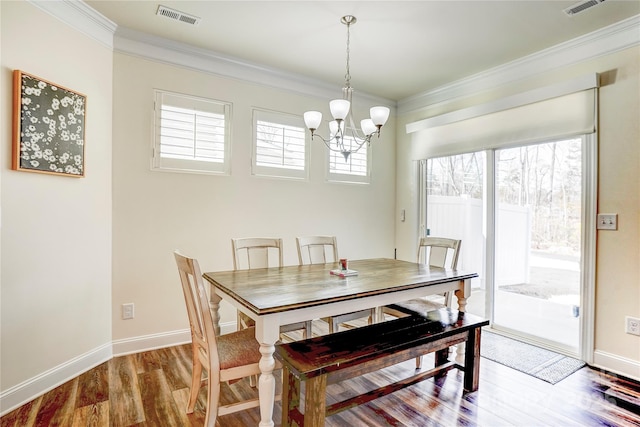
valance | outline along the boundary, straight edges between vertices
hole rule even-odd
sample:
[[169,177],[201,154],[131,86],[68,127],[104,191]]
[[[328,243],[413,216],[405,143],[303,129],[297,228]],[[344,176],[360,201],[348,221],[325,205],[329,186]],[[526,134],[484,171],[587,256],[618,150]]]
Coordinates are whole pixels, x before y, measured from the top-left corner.
[[412,133],[412,159],[416,160],[482,150],[558,139],[596,132],[597,118],[597,98],[598,74],[592,74],[571,81],[523,93],[486,104],[479,105],[407,124],[407,133]]

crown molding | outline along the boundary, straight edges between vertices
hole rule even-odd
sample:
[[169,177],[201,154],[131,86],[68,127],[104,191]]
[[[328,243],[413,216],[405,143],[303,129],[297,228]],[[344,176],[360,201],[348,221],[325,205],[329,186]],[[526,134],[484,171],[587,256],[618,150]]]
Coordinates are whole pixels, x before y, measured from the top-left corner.
[[117,25],[99,13],[82,1],[76,0],[61,0],[55,1],[33,0],[26,0],[31,4],[55,17],[76,30],[92,38],[107,47],[113,49],[113,38]]
[[[71,27],[115,51],[163,63],[179,66],[238,80],[264,85],[311,96],[335,98],[341,96],[341,88],[321,81],[242,60],[231,56],[226,56],[218,53],[118,26],[81,0],[58,0],[54,1],[38,0],[26,0],[31,4],[59,19]],[[397,102],[358,91],[358,102],[363,102],[385,105],[395,109]]]
[[[305,95],[321,97],[335,97],[340,95],[339,88],[321,81],[228,56],[121,27],[112,22],[80,0],[63,0],[57,1],[27,0],[32,4],[57,18],[115,51],[239,80],[252,82]],[[640,45],[640,14],[607,27],[480,73],[404,99],[398,102],[359,92],[358,98],[369,103],[383,104],[397,110],[397,114],[403,114],[453,99],[477,93],[537,75],[550,69],[567,66]]]
[[516,60],[426,92],[412,96],[398,102],[398,114],[403,114],[443,102],[484,91],[533,76],[556,68],[565,67],[636,46],[640,45],[640,14],[583,36],[576,38]]
[[[114,47],[115,52],[127,54],[159,62],[188,68],[237,80],[260,84],[301,94],[322,97],[341,97],[341,88],[324,82],[306,77],[302,75],[287,72],[212,51],[141,32],[124,27],[118,27],[115,34]],[[390,100],[364,93],[358,91],[358,99],[370,102],[395,107],[395,101]]]

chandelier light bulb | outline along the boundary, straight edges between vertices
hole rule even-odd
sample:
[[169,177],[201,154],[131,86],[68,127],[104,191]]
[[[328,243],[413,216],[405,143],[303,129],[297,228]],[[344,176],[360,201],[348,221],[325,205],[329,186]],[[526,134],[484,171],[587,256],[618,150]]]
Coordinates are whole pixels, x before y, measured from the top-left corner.
[[377,128],[372,119],[362,119],[360,125],[361,123],[361,129],[365,136],[369,136],[377,131]]
[[335,120],[344,120],[347,116],[349,112],[350,106],[350,102],[345,99],[335,99],[330,102],[330,110],[332,115]]
[[308,111],[304,113],[304,118],[305,124],[309,130],[314,130],[318,129],[320,124],[322,120],[322,113],[317,111]]
[[341,135],[344,134],[344,121],[341,121],[339,126],[338,122],[334,120],[329,123],[330,135],[333,139],[339,132]]
[[382,127],[388,119],[391,110],[387,107],[381,106],[375,106],[370,109],[370,115],[374,125]]

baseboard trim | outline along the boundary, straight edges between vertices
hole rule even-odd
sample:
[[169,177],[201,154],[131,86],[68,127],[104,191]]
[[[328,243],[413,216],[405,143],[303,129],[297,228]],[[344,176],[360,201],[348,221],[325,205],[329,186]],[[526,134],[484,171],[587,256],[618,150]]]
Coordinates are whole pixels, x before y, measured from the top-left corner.
[[597,350],[594,353],[592,366],[616,374],[622,375],[636,381],[640,381],[640,362],[633,360],[621,357],[617,355]]
[[44,372],[34,377],[12,387],[0,393],[0,416],[2,416],[52,389],[109,360],[113,357],[112,350],[112,343],[108,342],[92,350]]
[[128,338],[113,341],[113,353],[114,357],[167,347],[184,344],[191,341],[190,330],[187,329],[173,331]]
[[[112,341],[44,372],[4,391],[0,392],[0,417],[29,402],[41,395],[95,367],[115,357],[130,354],[187,343],[191,342],[190,329],[179,330]],[[221,324],[221,334],[236,331],[236,321]]]
[[[168,347],[185,344],[191,342],[190,329],[182,329],[163,333],[153,334],[117,340],[113,340],[113,357],[115,357]],[[222,335],[236,330],[236,321],[224,323],[220,325]]]

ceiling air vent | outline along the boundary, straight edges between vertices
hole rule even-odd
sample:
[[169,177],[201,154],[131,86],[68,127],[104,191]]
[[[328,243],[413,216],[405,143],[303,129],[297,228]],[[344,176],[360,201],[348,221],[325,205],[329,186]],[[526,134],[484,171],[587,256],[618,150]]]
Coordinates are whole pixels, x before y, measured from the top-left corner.
[[585,0],[574,5],[564,10],[567,15],[572,16],[582,12],[590,8],[598,5],[604,2],[606,0]]
[[201,18],[191,15],[160,5],[159,6],[156,14],[159,16],[162,16],[192,25],[198,25],[201,19]]

